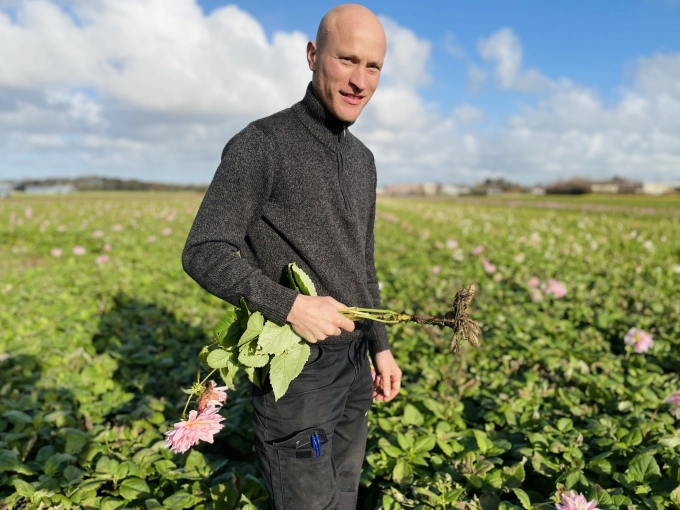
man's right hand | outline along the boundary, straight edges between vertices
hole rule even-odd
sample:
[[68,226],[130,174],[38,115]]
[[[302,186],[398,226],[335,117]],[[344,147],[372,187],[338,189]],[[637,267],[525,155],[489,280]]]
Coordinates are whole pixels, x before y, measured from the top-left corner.
[[343,330],[350,332],[354,330],[354,322],[337,312],[347,306],[328,296],[307,296],[300,294],[296,298],[292,308],[288,315],[287,320],[298,334],[312,344],[331,336],[339,336]]

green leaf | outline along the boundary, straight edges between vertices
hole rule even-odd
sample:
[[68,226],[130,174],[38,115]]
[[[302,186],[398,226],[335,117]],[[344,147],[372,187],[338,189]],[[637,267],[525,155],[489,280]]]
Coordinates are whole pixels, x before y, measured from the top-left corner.
[[185,465],[185,472],[194,472],[207,478],[210,474],[210,469],[203,454],[195,450],[191,450],[187,458]]
[[394,468],[392,472],[392,477],[395,482],[399,484],[405,483],[409,483],[413,478],[413,471],[411,467],[406,460],[402,459],[397,461]]
[[238,345],[241,346],[252,340],[258,336],[262,332],[264,324],[264,318],[260,312],[255,312],[250,315],[248,320],[247,327],[246,331],[244,332],[239,340]]
[[632,460],[626,473],[626,478],[630,481],[641,483],[655,483],[660,477],[661,473],[658,465],[655,459],[652,455],[645,454],[637,457]]
[[114,510],[125,507],[125,501],[123,500],[111,497],[104,497],[101,501],[100,506],[100,510]]
[[490,494],[484,494],[479,498],[480,504],[483,510],[498,510],[501,502],[499,497],[496,494],[492,493]]
[[88,435],[84,432],[80,430],[72,428],[65,428],[67,429],[62,429],[61,434],[65,435],[66,441],[64,449],[65,452],[71,454],[78,454],[87,443],[88,439]]
[[513,488],[512,490],[524,508],[528,510],[532,507],[531,502],[529,497],[526,492],[519,488]]
[[218,322],[215,326],[213,331],[215,340],[219,343],[225,338],[229,329],[236,321],[238,317],[236,311],[232,308],[227,311]]
[[18,494],[26,498],[31,499],[35,491],[34,487],[26,481],[20,479],[16,479],[12,482]]
[[414,405],[410,404],[406,404],[404,408],[403,418],[401,420],[404,425],[408,425],[421,426],[424,422],[424,418],[422,414]]
[[680,486],[677,487],[677,488],[673,490],[670,494],[670,499],[680,510]]
[[289,324],[283,326],[279,326],[268,320],[264,325],[258,339],[258,349],[264,353],[278,355],[291,348],[297,343],[302,341],[301,337],[295,332]]
[[96,472],[113,476],[116,472],[119,464],[119,462],[106,456],[102,456],[98,461],[95,468]]
[[628,434],[622,438],[622,442],[624,442],[627,446],[631,447],[636,446],[642,443],[643,437],[640,428],[634,427]]
[[269,377],[276,401],[284,395],[288,388],[291,381],[300,374],[311,353],[309,346],[305,343],[298,343],[288,350],[280,354],[273,357],[271,361]]
[[163,501],[163,508],[171,510],[180,510],[194,507],[195,506],[202,501],[202,498],[197,497],[182,490],[175,492],[175,493]]
[[486,453],[489,449],[493,448],[493,443],[488,437],[484,431],[476,429],[472,429],[472,432],[475,438],[478,445],[479,449],[482,453]]
[[571,430],[573,427],[573,422],[574,421],[569,418],[560,418],[557,423],[557,427],[559,431],[564,432]]
[[0,473],[7,471],[14,472],[30,476],[34,474],[33,470],[19,461],[16,451],[10,450],[0,450]]
[[409,434],[408,437],[401,433],[397,433],[397,440],[402,450],[407,451],[413,447],[415,440],[413,434]]
[[503,468],[504,476],[504,485],[509,488],[516,488],[520,487],[522,483],[525,479],[525,472],[524,465],[520,463],[513,466],[507,466]]
[[25,413],[19,410],[10,410],[2,413],[2,417],[6,418],[9,422],[15,425],[25,425],[33,422],[32,417]]
[[246,367],[264,367],[269,361],[271,356],[257,351],[257,340],[253,339],[239,348],[239,352],[238,361]]
[[214,369],[226,368],[232,363],[232,359],[233,353],[223,349],[219,348],[210,352],[206,360],[209,366]]
[[420,436],[415,442],[414,449],[415,453],[429,452],[435,447],[436,441],[436,437],[433,435]]
[[317,296],[316,290],[314,284],[309,276],[293,262],[288,265],[289,277],[289,282],[291,273],[295,284],[301,293],[310,296]]
[[119,490],[121,496],[128,500],[134,500],[138,498],[142,495],[148,494],[150,493],[150,489],[146,481],[139,478],[127,478],[121,484]]

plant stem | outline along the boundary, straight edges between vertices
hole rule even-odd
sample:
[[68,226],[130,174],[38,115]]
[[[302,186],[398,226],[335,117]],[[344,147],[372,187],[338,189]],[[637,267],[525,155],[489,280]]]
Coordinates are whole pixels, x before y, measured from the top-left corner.
[[[182,414],[182,420],[186,420],[186,412],[192,397],[195,396],[193,393],[189,395],[188,396],[188,397],[184,408]],[[198,383],[203,386],[206,382],[217,370],[218,369],[213,369],[203,380]],[[196,378],[198,379],[200,378],[200,367],[198,371],[199,377]]]

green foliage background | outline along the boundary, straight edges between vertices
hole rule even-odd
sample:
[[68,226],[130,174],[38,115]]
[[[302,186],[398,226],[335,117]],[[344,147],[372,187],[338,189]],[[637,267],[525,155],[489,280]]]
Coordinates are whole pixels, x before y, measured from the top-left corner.
[[[617,202],[614,208],[555,209],[513,204],[381,199],[376,226],[376,259],[385,307],[412,313],[443,314],[459,288],[475,281],[478,288],[471,315],[483,324],[484,339],[478,350],[466,344],[459,356],[448,354],[449,332],[409,325],[390,326],[393,352],[404,372],[404,391],[394,403],[374,405],[371,412],[367,458],[362,478],[361,499],[365,508],[526,508],[556,501],[560,490],[573,489],[597,500],[599,508],[675,508],[680,500],[680,435],[677,421],[662,401],[680,386],[680,309],[679,290],[680,224],[676,208],[664,206],[651,211]],[[186,455],[172,455],[164,446],[164,434],[181,415],[185,389],[195,380],[198,350],[211,340],[211,328],[225,311],[224,303],[202,291],[181,269],[180,252],[201,198],[197,194],[82,194],[69,197],[14,197],[0,204],[0,508],[265,508],[267,498],[254,462],[249,396],[245,376],[238,380],[223,411],[225,427],[213,445],[203,444]],[[565,299],[532,301],[527,281],[532,276],[562,280],[569,291]],[[625,352],[623,337],[632,326],[652,332],[655,345],[646,355]],[[497,274],[487,275],[481,266],[482,255],[497,266]],[[87,249],[83,257],[71,254],[76,244]],[[469,253],[477,244],[485,247],[481,257]],[[49,254],[56,246],[64,250],[58,259]],[[105,253],[110,259],[99,266],[94,260]],[[441,246],[455,238],[459,248]]]

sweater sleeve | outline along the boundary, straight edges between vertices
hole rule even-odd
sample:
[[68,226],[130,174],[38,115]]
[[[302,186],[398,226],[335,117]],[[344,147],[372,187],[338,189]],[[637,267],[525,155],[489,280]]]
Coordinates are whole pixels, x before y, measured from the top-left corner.
[[[376,182],[374,181],[371,211],[368,222],[365,256],[367,272],[367,282],[372,299],[372,306],[377,309],[382,308],[380,294],[379,283],[376,272],[374,256],[374,229],[376,206],[375,186]],[[390,345],[385,324],[377,322],[373,322],[368,334],[368,342],[369,350],[372,355],[390,349]]]
[[222,153],[222,160],[208,189],[196,216],[182,254],[183,268],[198,284],[212,294],[235,305],[243,298],[251,310],[259,311],[268,319],[280,325],[284,324],[297,295],[295,291],[277,283],[239,256],[238,252],[245,246],[248,227],[261,216],[272,186],[274,144],[267,135],[251,124],[231,139]]

